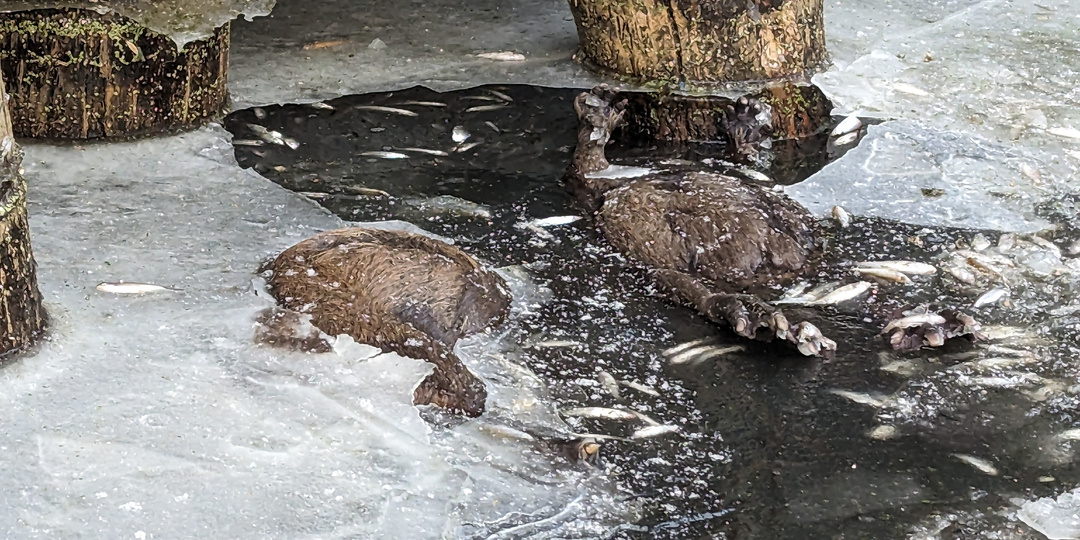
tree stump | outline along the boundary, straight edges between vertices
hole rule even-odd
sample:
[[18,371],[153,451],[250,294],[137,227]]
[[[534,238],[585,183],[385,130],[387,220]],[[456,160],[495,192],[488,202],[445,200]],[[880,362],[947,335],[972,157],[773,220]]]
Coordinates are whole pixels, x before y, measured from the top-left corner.
[[111,12],[104,14],[82,9],[44,9],[0,14],[0,69],[10,86],[12,119],[16,136],[55,139],[79,139],[129,136],[175,130],[200,124],[208,118],[223,112],[228,103],[226,88],[230,31],[228,24],[218,28],[210,38],[189,43],[180,51],[170,37],[149,30],[128,18]]
[[724,109],[740,96],[754,97],[771,106],[774,137],[802,137],[817,131],[827,121],[831,105],[821,92],[805,81],[826,63],[823,11],[823,0],[618,0],[568,0],[578,28],[580,48],[577,58],[592,71],[657,91],[631,96],[626,130],[635,136],[667,140],[715,140],[719,132]]
[[45,329],[47,321],[36,279],[36,267],[31,248],[26,200],[26,184],[20,173],[21,153],[13,138],[2,78],[0,74],[0,356],[22,349],[30,345]]

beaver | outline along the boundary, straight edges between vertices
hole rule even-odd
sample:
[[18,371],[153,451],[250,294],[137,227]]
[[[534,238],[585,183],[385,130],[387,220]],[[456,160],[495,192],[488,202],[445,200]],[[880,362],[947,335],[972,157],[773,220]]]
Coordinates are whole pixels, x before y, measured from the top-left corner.
[[[627,101],[603,84],[576,97],[574,104],[580,122],[578,144],[564,180],[583,206],[594,215],[597,226],[612,246],[646,266],[658,287],[676,300],[690,306],[714,322],[727,324],[740,336],[767,341],[779,339],[790,343],[807,356],[830,356],[837,346],[807,320],[792,324],[780,309],[762,300],[758,294],[815,272],[822,260],[817,220],[803,207],[787,196],[724,174],[695,170],[664,172],[609,164],[604,149],[623,118]],[[885,328],[895,349],[910,349],[942,345],[945,339],[962,335],[977,336],[978,324],[968,315],[952,311],[932,313],[908,310],[885,317],[893,319]],[[767,132],[754,125],[761,104],[743,97],[728,108],[724,124],[731,144],[740,156],[754,155],[754,146]]]
[[[311,324],[329,335],[347,334],[357,341],[433,363],[434,371],[414,390],[414,404],[433,404],[471,416],[483,414],[487,389],[452,351],[458,339],[501,323],[506,317],[512,300],[504,281],[459,248],[422,235],[400,231],[364,228],[347,228],[323,232],[290,247],[260,270],[272,272],[267,287],[282,308],[311,316]],[[291,317],[270,317],[274,320],[287,320]],[[319,350],[317,346],[308,344],[309,350]]]

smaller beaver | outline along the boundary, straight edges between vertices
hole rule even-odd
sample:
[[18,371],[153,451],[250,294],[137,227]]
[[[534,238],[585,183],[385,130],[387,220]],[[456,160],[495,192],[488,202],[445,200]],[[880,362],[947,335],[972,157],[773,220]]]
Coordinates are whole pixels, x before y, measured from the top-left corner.
[[346,334],[363,343],[434,363],[435,371],[422,382],[414,393],[414,404],[432,404],[478,417],[485,409],[486,390],[482,381],[468,370],[452,350],[458,339],[501,323],[508,313],[511,297],[503,280],[458,248],[425,236],[400,231],[360,228],[348,228],[324,232],[290,247],[262,269],[273,271],[267,282],[271,293],[283,308],[310,315],[312,325],[330,335]]

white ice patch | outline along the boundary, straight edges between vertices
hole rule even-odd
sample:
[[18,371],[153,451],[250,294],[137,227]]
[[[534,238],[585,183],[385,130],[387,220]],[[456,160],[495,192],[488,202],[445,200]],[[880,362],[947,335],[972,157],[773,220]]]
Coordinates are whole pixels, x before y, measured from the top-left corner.
[[584,177],[592,179],[612,179],[635,178],[645,176],[656,172],[651,169],[646,168],[611,164],[604,170],[587,173]]

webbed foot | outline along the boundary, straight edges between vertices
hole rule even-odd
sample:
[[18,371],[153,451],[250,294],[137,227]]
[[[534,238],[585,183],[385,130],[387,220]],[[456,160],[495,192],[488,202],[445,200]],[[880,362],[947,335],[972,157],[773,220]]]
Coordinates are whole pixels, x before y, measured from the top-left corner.
[[958,337],[966,337],[975,341],[987,339],[980,331],[982,326],[971,316],[954,310],[943,310],[939,313],[933,312],[927,305],[922,307],[906,310],[900,310],[887,324],[880,334],[887,336],[891,345],[894,350],[913,351],[928,347],[942,347],[947,340]]
[[771,127],[758,122],[757,116],[762,110],[762,105],[757,99],[744,96],[726,107],[724,114],[720,121],[720,126],[728,136],[733,146],[733,150],[739,157],[750,159],[756,157],[758,144],[770,133]]

